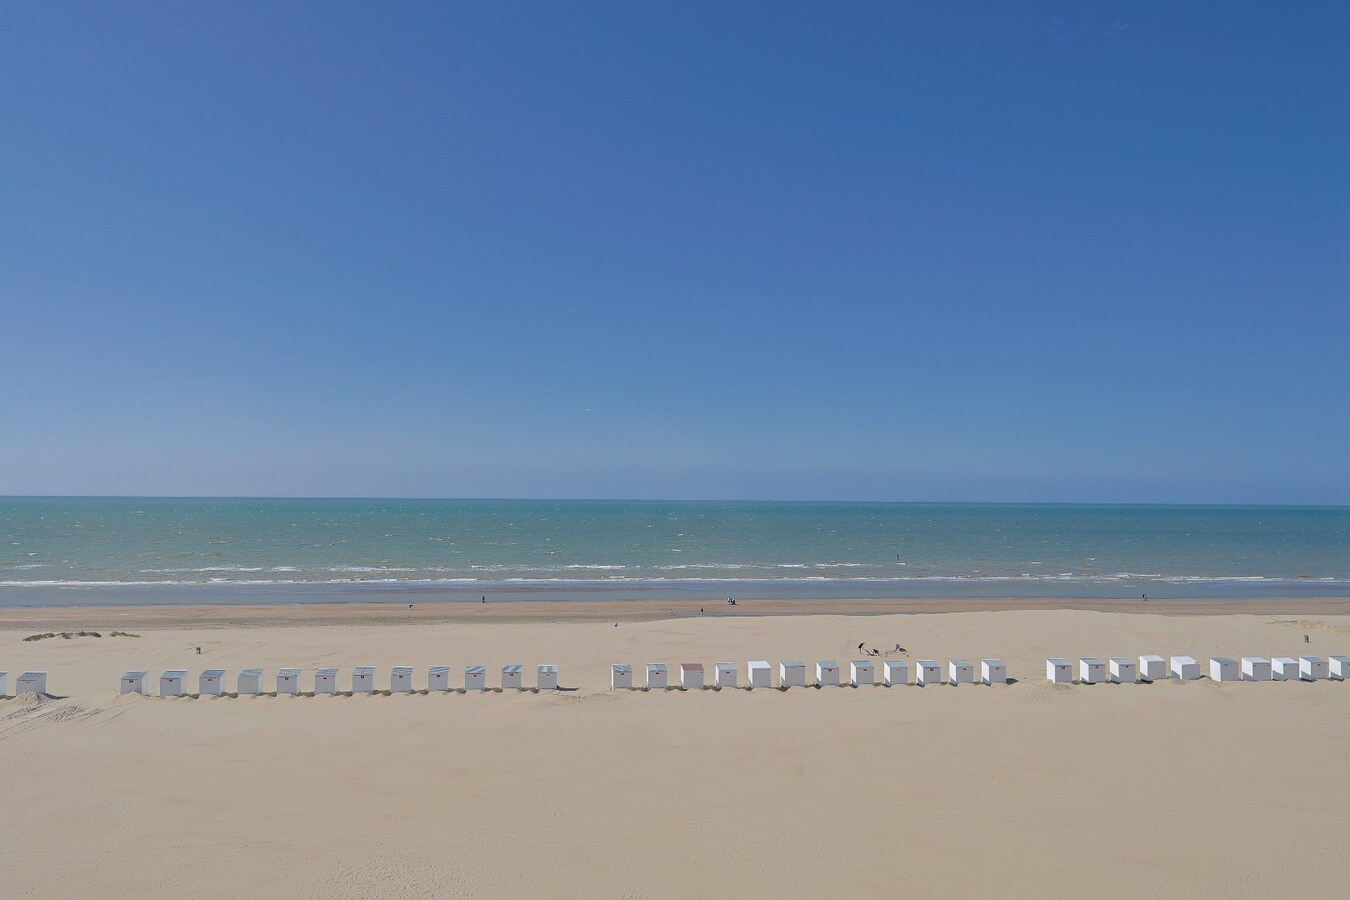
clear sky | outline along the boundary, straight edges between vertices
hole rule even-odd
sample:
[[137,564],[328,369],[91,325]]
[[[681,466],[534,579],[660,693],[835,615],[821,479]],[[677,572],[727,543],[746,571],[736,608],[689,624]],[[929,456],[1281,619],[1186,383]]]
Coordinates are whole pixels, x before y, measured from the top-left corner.
[[1350,5],[1342,2],[612,3],[10,3],[0,14],[0,493],[1252,502],[1350,503]]

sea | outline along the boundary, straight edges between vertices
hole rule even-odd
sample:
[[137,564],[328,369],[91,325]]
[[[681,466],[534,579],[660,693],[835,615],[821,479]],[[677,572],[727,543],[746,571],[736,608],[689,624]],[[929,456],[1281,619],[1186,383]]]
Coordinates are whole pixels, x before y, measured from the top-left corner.
[[425,601],[467,602],[761,598],[1054,597],[1176,599],[1350,596],[1350,507],[871,503],[488,500],[53,498],[0,498],[0,607],[122,604]]

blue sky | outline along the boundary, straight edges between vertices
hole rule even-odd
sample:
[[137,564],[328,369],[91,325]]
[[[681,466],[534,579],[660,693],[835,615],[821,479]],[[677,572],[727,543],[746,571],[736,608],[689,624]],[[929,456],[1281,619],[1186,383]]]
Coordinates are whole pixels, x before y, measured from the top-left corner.
[[601,497],[1350,503],[1350,6],[1340,3],[939,3],[23,4],[5,8],[0,51],[0,493]]

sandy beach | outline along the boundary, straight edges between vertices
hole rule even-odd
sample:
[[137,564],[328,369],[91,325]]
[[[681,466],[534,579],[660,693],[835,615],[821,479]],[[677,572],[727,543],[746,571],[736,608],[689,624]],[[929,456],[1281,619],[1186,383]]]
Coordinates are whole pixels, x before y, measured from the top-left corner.
[[[0,893],[22,897],[504,897],[901,896],[943,891],[971,897],[1036,895],[1255,897],[1337,894],[1350,876],[1350,684],[1343,682],[1049,686],[1042,677],[1045,656],[1350,654],[1350,612],[1345,601],[1181,604],[1021,603],[940,603],[961,611],[935,614],[923,604],[750,604],[708,615],[658,604],[538,604],[324,607],[161,607],[0,611],[0,670],[44,670],[53,696],[0,699],[0,754],[10,775],[0,785]],[[996,686],[610,692],[608,663],[737,661],[752,659],[855,660],[859,641],[883,648],[903,644],[910,659],[1003,657],[1015,684]],[[303,667],[302,691],[312,692],[315,667],[338,666],[344,693],[354,665],[379,667],[374,696],[201,698],[118,697],[117,678],[126,669],[150,669],[152,695],[165,668],[206,669],[241,669],[286,667]],[[485,663],[493,686],[502,663],[547,664],[559,664],[563,691],[425,694],[427,666],[449,663],[458,686],[465,663]],[[36,631],[130,630],[141,636],[22,641]],[[416,666],[414,695],[387,695],[390,666]]]

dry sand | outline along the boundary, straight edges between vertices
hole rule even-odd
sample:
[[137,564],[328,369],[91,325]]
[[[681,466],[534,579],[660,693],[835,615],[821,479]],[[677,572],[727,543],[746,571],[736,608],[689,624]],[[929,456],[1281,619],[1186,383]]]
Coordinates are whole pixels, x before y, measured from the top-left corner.
[[[414,610],[418,621],[333,608],[295,625],[304,609],[8,610],[0,614],[0,670],[46,669],[54,699],[0,699],[0,897],[653,897],[954,896],[1233,897],[1338,896],[1350,879],[1350,682],[1050,686],[1042,680],[1045,656],[1350,654],[1350,618],[1333,605],[1180,616],[1149,610],[1034,609],[906,615],[766,615],[769,605],[731,616],[566,621],[557,611],[478,621]],[[854,659],[858,642],[908,648],[910,659],[1003,657],[1017,683],[999,687],[610,692],[608,663],[660,661],[737,661],[757,658]],[[278,666],[303,666],[303,690],[311,691],[315,666],[337,665],[346,691],[352,665],[374,664],[386,689],[391,665],[412,664],[421,690],[428,665],[477,663],[496,669],[510,663],[559,663],[564,692],[158,699],[116,696],[118,676],[130,669],[165,670],[219,668],[264,667],[270,690]],[[126,625],[140,637],[21,641],[29,632]]]

